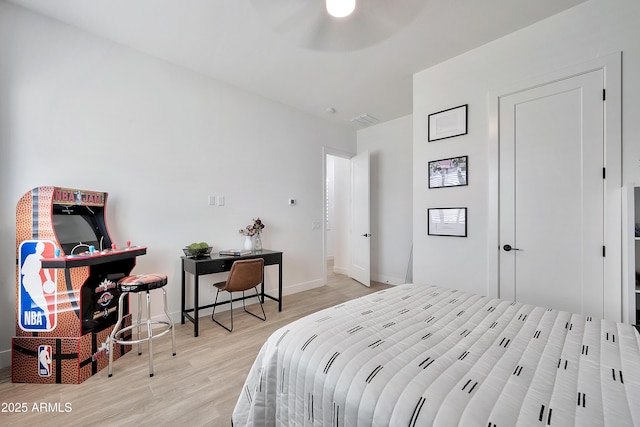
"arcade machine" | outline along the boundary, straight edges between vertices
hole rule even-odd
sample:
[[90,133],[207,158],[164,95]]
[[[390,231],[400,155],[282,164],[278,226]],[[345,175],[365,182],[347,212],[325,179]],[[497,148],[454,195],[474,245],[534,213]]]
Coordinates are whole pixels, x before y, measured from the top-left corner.
[[[137,256],[146,254],[146,247],[117,246],[110,237],[105,219],[107,193],[47,186],[35,188],[22,196],[16,207],[16,335],[12,340],[12,381],[34,383],[81,383],[108,365],[106,354],[107,339],[117,319],[117,304],[120,293],[116,288],[117,281],[131,272],[135,265]],[[114,360],[129,350],[130,346],[115,346]]]

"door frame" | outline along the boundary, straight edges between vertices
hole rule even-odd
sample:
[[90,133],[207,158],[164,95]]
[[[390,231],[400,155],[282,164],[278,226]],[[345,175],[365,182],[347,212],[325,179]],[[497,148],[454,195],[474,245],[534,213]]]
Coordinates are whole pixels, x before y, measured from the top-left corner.
[[487,244],[488,270],[487,275],[488,295],[499,298],[499,253],[500,247],[499,220],[499,116],[500,98],[515,93],[596,70],[603,70],[606,93],[606,100],[604,104],[604,156],[606,167],[606,177],[604,185],[604,240],[606,248],[603,302],[605,319],[623,321],[623,306],[628,307],[626,285],[622,281],[621,261],[622,211],[621,185],[622,181],[622,119],[621,102],[622,52],[616,52],[611,54],[535,77],[492,91],[488,95],[489,128],[488,135],[488,218]]

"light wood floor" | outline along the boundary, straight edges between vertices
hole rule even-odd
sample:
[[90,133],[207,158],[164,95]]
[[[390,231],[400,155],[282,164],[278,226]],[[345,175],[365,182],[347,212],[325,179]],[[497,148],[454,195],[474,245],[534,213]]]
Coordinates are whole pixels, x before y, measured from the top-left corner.
[[[234,310],[234,331],[230,334],[207,318],[201,318],[199,338],[193,337],[193,326],[189,321],[184,325],[176,324],[177,356],[171,357],[170,337],[166,335],[154,341],[154,378],[148,377],[148,359],[146,351],[139,357],[135,349],[115,362],[113,376],[108,378],[106,368],[79,385],[63,385],[17,384],[11,383],[10,367],[0,370],[0,425],[45,425],[49,426],[92,425],[108,426],[153,425],[229,426],[232,412],[249,369],[266,338],[274,331],[290,322],[308,314],[387,287],[383,284],[374,282],[369,289],[344,276],[330,274],[328,284],[323,287],[284,297],[283,312],[277,312],[277,302],[265,301],[267,321],[263,322],[243,312]],[[71,412],[45,413],[32,411],[34,404],[57,402],[64,411],[65,405],[70,405]],[[27,413],[7,413],[9,403],[27,403]],[[252,304],[251,309],[260,308]]]

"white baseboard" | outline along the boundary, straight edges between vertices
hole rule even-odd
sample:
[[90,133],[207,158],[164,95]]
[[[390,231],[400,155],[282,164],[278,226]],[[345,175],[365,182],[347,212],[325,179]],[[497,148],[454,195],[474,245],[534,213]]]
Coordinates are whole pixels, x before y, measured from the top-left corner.
[[0,351],[0,369],[2,368],[9,367],[11,366],[12,358],[12,350],[10,349],[8,350]]
[[349,275],[349,269],[345,267],[342,267],[334,266],[333,271],[337,274]]
[[[289,295],[297,293],[308,290],[314,289],[320,287],[324,285],[322,279],[311,280],[313,281],[304,282],[291,286],[289,286],[283,289],[283,295]],[[265,292],[275,295],[277,294],[277,289],[266,289]]]

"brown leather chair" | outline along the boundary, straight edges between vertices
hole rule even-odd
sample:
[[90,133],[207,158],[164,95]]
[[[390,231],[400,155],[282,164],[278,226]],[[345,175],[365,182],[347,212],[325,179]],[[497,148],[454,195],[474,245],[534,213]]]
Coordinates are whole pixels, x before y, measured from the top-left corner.
[[[233,292],[238,292],[242,291],[243,296],[234,300],[242,299],[244,311],[253,316],[264,321],[266,320],[266,315],[256,287],[263,283],[264,267],[264,260],[261,258],[256,259],[238,260],[233,263],[226,281],[215,283],[212,285],[217,289],[215,302],[213,307],[212,320],[230,332],[233,330]],[[229,292],[230,314],[231,324],[230,328],[217,321],[214,317],[220,291],[225,291]],[[255,289],[261,309],[262,308],[263,318],[247,310],[245,304],[245,296],[244,292],[252,288]]]

